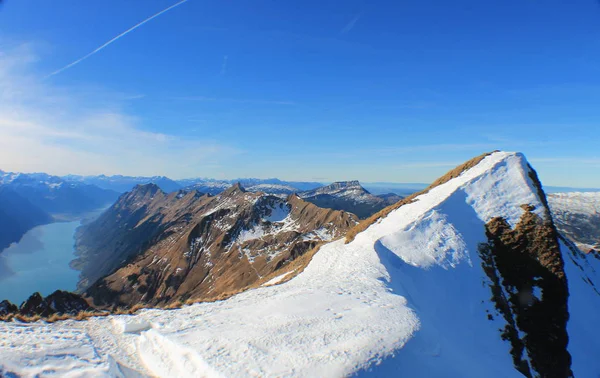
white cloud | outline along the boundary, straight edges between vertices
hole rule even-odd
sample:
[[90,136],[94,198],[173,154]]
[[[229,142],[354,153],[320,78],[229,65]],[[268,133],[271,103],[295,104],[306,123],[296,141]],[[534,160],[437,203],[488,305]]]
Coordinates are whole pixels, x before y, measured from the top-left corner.
[[189,139],[169,134],[143,130],[143,119],[129,115],[122,111],[123,103],[130,100],[142,98],[144,95],[110,94],[107,90],[91,91],[81,87],[62,87],[45,80],[35,73],[36,54],[33,45],[24,44],[11,49],[2,48],[0,55],[0,169],[25,172],[42,171],[57,174],[95,174],[168,175],[174,177],[194,176],[208,174],[206,170],[218,165],[221,159],[238,153],[237,149],[214,142]]

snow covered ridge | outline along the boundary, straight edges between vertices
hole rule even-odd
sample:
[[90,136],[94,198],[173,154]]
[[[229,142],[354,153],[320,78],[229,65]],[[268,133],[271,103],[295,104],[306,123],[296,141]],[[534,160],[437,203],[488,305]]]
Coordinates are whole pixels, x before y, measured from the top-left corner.
[[[53,324],[0,323],[0,374],[76,376],[125,376],[136,371],[150,376],[171,377],[225,376],[304,377],[378,376],[477,377],[522,377],[515,367],[509,341],[502,338],[499,331],[506,323],[490,299],[489,278],[483,270],[479,247],[488,241],[486,225],[501,216],[514,229],[525,215],[549,222],[526,161],[521,154],[497,152],[483,159],[479,164],[395,210],[362,232],[349,245],[340,240],[324,245],[303,272],[290,281],[245,292],[225,301],[192,305],[178,310],[145,310],[133,316],[110,316],[82,322],[69,321]],[[569,279],[569,351],[572,357],[571,369],[576,377],[596,376],[600,369],[600,361],[594,355],[599,349],[600,296],[588,282],[598,283],[599,261],[561,246],[565,271]],[[526,354],[523,359],[533,367],[530,375],[535,375],[537,361]],[[546,300],[547,290],[543,288],[532,301]],[[568,372],[556,371],[556,376],[568,376]]]

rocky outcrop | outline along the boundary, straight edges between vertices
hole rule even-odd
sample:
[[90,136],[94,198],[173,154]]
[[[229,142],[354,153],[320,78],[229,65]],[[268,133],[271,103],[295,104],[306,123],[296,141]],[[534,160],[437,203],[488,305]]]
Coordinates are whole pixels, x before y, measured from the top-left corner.
[[3,300],[0,304],[0,317],[5,316],[11,314],[16,314],[18,311],[18,307],[10,302],[6,300]]
[[81,253],[82,274],[91,283],[89,271],[96,275],[99,266],[106,275],[86,290],[86,294],[98,307],[129,306],[140,302],[157,305],[192,299],[209,299],[246,288],[274,271],[282,268],[320,243],[338,238],[358,222],[356,216],[346,212],[320,208],[293,195],[283,198],[262,193],[248,192],[237,183],[217,196],[203,195],[194,191],[165,194],[157,186],[140,186],[124,196],[96,221],[81,229],[78,245]]
[[48,305],[49,310],[54,314],[77,314],[83,311],[89,311],[93,309],[83,297],[77,294],[70,292],[58,290],[46,297],[45,301]]
[[524,212],[518,224],[512,227],[501,217],[494,218],[486,226],[488,243],[480,245],[479,250],[483,269],[489,280],[488,284],[491,292],[491,298],[499,315],[504,319],[505,326],[501,331],[501,337],[510,342],[513,361],[516,369],[528,377],[572,377],[571,357],[567,349],[568,341],[567,322],[569,318],[568,303],[569,291],[559,241],[559,236],[553,223],[544,193],[534,171],[530,168],[530,175],[538,191],[541,201],[545,207],[541,216],[535,213],[535,207],[526,204],[522,205]]
[[4,317],[8,315],[21,315],[27,317],[39,316],[42,317],[48,317],[55,314],[60,315],[75,315],[85,311],[89,311],[93,309],[84,298],[79,295],[69,292],[58,290],[44,298],[39,292],[34,293],[19,307],[6,300],[0,302],[0,316]]

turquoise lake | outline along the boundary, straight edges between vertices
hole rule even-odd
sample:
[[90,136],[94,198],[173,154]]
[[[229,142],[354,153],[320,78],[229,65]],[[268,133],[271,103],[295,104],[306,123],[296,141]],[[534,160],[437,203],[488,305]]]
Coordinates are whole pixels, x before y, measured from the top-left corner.
[[19,305],[35,292],[39,292],[44,296],[49,295],[57,289],[71,291],[75,290],[78,280],[79,272],[70,268],[69,264],[74,258],[75,232],[82,222],[78,221],[55,223],[37,227],[26,233],[19,243],[14,244],[0,253],[0,300],[7,299],[13,303]]

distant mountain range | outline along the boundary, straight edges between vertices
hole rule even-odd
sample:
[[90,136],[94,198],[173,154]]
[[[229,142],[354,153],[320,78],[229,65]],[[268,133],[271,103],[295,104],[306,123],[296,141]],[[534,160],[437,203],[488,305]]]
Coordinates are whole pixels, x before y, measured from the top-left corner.
[[8,247],[11,243],[18,242],[26,232],[37,226],[60,220],[78,217],[86,213],[109,205],[118,198],[119,192],[101,188],[81,182],[73,182],[60,177],[41,173],[30,174],[12,173],[0,171],[0,227],[3,231],[0,235],[0,251]]
[[195,191],[206,194],[215,195],[221,193],[234,185],[239,184],[249,192],[261,192],[285,197],[290,194],[297,193],[300,197],[321,207],[351,212],[363,218],[402,198],[397,192],[410,194],[426,186],[425,184],[406,184],[374,183],[373,188],[384,197],[373,195],[357,181],[338,182],[326,185],[316,182],[283,181],[275,178],[267,179],[260,179],[252,178],[229,180],[220,180],[204,178],[173,180],[166,177],[90,176],[66,176],[70,180],[75,180],[80,183],[92,184],[103,188],[119,191],[128,191],[136,185],[142,185],[152,183],[158,186],[163,192],[170,193],[180,190],[189,191]]
[[6,187],[0,186],[0,228],[2,231],[0,234],[0,251],[8,247],[13,243],[19,241],[26,232],[35,227],[44,224],[51,223],[53,220],[52,216],[23,197],[10,188]]
[[[205,178],[197,178],[174,180],[164,176],[138,177],[117,175],[111,176],[102,175],[96,176],[89,176],[70,175],[62,177],[65,181],[83,183],[97,186],[104,189],[108,189],[122,193],[132,190],[135,186],[151,183],[155,184],[168,193],[182,189],[193,190],[215,195],[239,182],[248,191],[260,191],[273,194],[286,194],[311,190],[327,185],[327,183],[308,181],[286,181],[275,178],[262,179],[254,178],[221,179]],[[363,184],[364,188],[375,195],[393,193],[398,195],[405,196],[425,188],[429,184],[419,183],[397,183],[376,182]]]
[[556,225],[559,231],[571,240],[583,251],[587,253],[600,251],[600,192],[570,192],[568,193],[556,193],[548,195],[548,201]]
[[142,185],[152,183],[157,185],[166,192],[171,192],[179,190],[183,187],[180,183],[163,176],[143,177],[137,177],[117,175],[109,176],[104,175],[94,176],[89,176],[70,175],[62,177],[65,181],[94,185],[100,188],[114,191],[122,193],[132,190],[137,185]]
[[77,175],[55,176],[44,173],[17,173],[0,171],[0,188],[3,188],[3,197],[12,196],[0,205],[0,224],[5,231],[0,241],[0,251],[12,243],[18,241],[27,231],[36,226],[54,221],[76,218],[87,212],[108,206],[116,200],[120,194],[127,192],[139,185],[154,184],[167,194],[181,190],[216,195],[238,183],[249,192],[260,192],[275,195],[283,198],[293,193],[318,206],[351,212],[363,218],[402,198],[398,193],[413,193],[425,184],[406,184],[374,183],[373,190],[382,196],[373,195],[356,181],[336,183],[324,186],[318,182],[285,181],[274,178],[268,179],[247,178],[232,180],[219,180],[202,178],[175,180],[163,176],[137,177],[118,175],[81,176]]
[[0,171],[0,187],[9,188],[19,195],[44,211],[54,215],[65,214],[80,214],[100,208],[114,202],[119,195],[117,191],[101,188],[97,186],[83,182],[71,181],[67,178],[49,175],[44,173],[25,174],[21,173],[9,173]]

